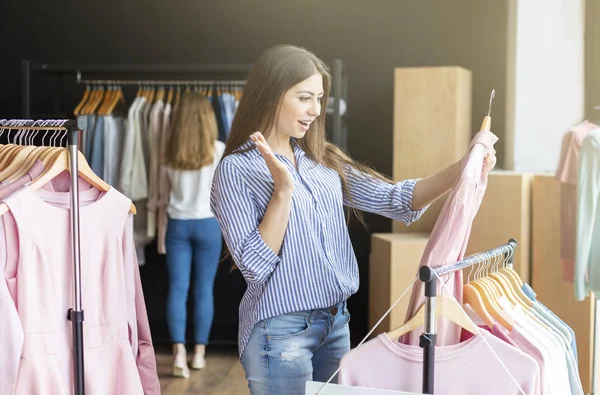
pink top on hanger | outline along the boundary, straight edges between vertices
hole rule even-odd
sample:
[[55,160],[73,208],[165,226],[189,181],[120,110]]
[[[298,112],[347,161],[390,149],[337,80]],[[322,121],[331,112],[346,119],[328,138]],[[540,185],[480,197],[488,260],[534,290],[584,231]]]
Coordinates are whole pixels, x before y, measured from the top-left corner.
[[561,257],[562,277],[565,281],[574,282],[575,241],[576,229],[577,185],[580,151],[582,142],[587,135],[593,130],[599,128],[597,124],[585,121],[568,130],[563,137],[561,145],[561,150],[558,164],[555,176],[561,183],[560,198],[561,202],[560,211],[560,220],[561,244],[560,253]]
[[[69,207],[70,203],[69,193],[42,189],[34,192],[26,188],[13,194],[5,200],[11,211],[0,217],[0,244],[0,267],[4,275],[4,281],[0,281],[0,349],[0,365],[0,395],[39,395],[70,394],[72,385],[72,348],[71,323],[67,318],[67,310],[73,306],[73,285]],[[80,208],[81,284],[84,315],[84,345],[85,385],[87,394],[160,394],[160,388],[133,240],[133,219],[129,212],[131,201],[112,188],[104,194],[93,188],[80,190]]]
[[[435,348],[434,394],[439,395],[464,395],[469,394],[540,395],[540,381],[538,364],[531,356],[495,337],[485,330],[481,330],[479,334],[464,342],[453,345]],[[419,346],[407,345],[392,341],[383,333],[356,349],[347,353],[340,362],[341,369],[337,381],[343,385],[422,393],[423,351]]]
[[[479,208],[487,186],[487,172],[483,171],[484,159],[489,149],[491,149],[498,139],[494,134],[488,131],[480,131],[475,135],[470,144],[468,154],[463,158],[461,175],[450,192],[431,233],[419,266],[439,267],[454,263],[463,258],[467,247],[473,220]],[[441,346],[458,343],[460,339],[460,328],[441,316],[437,323],[437,344]],[[437,285],[438,295],[451,293],[461,304],[462,300],[462,270],[448,275],[441,276],[444,286],[438,280]],[[424,302],[424,283],[418,279],[413,287],[411,297],[407,311],[406,320],[410,320]],[[401,342],[407,344],[418,344],[423,327],[409,333],[401,338]]]

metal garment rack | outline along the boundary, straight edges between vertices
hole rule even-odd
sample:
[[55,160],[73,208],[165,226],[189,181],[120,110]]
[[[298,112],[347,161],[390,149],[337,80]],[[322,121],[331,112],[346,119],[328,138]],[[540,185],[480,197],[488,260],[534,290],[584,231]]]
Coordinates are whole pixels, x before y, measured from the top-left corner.
[[[71,175],[70,198],[71,212],[71,234],[74,283],[74,306],[67,311],[67,318],[72,322],[73,336],[73,345],[74,395],[84,395],[84,377],[83,328],[84,314],[82,306],[81,287],[80,229],[79,208],[78,143],[79,130],[84,132],[87,126],[87,117],[79,117],[73,120],[68,120],[60,126],[20,126],[2,125],[0,129],[9,130],[27,130],[38,131],[42,130],[67,131],[68,147]],[[9,120],[19,122],[23,124],[30,120]],[[59,121],[48,120],[50,123]]]
[[[139,80],[166,80],[155,76],[169,76],[184,77],[197,76],[208,77],[215,82],[221,81],[226,82],[235,78],[245,78],[251,69],[253,64],[219,63],[163,63],[137,64],[115,63],[64,63],[42,62],[23,60],[21,64],[22,117],[27,119],[31,118],[32,91],[32,74],[46,74],[60,77],[69,76],[81,80],[84,74],[88,80],[122,81],[128,80],[137,84]],[[342,60],[334,59],[331,66],[332,72],[332,87],[331,92],[334,98],[334,108],[331,125],[331,142],[342,148],[347,148],[347,134],[340,109],[342,99],[348,104],[348,78]],[[175,82],[170,78],[168,82]],[[112,76],[116,78],[105,78]]]
[[435,351],[436,341],[437,336],[436,325],[435,304],[437,292],[437,278],[443,275],[450,274],[455,272],[486,261],[491,258],[501,256],[507,254],[509,258],[508,264],[510,268],[514,262],[513,258],[517,243],[515,239],[510,239],[507,243],[496,248],[483,252],[471,255],[451,265],[434,268],[426,266],[421,267],[419,271],[419,279],[425,283],[424,291],[425,295],[425,317],[424,332],[420,338],[420,347],[423,348],[423,382],[422,386],[423,394],[434,394]]

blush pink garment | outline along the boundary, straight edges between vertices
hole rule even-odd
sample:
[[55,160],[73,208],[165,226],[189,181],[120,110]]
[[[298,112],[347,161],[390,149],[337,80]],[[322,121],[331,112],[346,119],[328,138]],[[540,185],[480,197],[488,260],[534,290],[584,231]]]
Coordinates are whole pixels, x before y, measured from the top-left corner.
[[[498,339],[503,341],[513,346],[517,347],[513,340],[509,336],[500,325],[494,323],[490,329],[487,325],[478,325],[480,329],[485,330],[489,332]],[[475,335],[470,332],[462,328],[461,333],[460,341],[462,342],[467,340],[473,337]]]
[[[0,355],[0,394],[5,395],[4,388],[15,388],[11,395],[32,394],[70,394],[72,382],[71,322],[66,319],[66,312],[72,305],[72,267],[70,255],[70,238],[69,193],[44,189],[34,192],[24,189],[5,200],[11,211],[0,218],[0,231],[4,230],[4,237],[0,237],[0,243],[7,243],[0,250],[0,266],[3,270],[5,281],[0,282],[0,316],[4,317],[0,324],[0,347],[3,351]],[[160,389],[133,241],[133,224],[129,209],[131,201],[112,188],[104,195],[92,188],[80,191],[82,298],[85,317],[84,332],[86,394],[160,394]]]
[[32,166],[27,174],[21,177],[13,182],[4,182],[0,183],[0,200],[1,200],[9,196],[21,187],[27,183],[38,177],[44,170],[44,164],[40,160],[36,160]]
[[561,201],[560,214],[561,248],[560,247],[562,275],[564,281],[574,282],[574,270],[576,226],[577,192],[577,182],[579,163],[580,150],[582,142],[587,135],[593,130],[599,128],[596,124],[585,121],[573,127],[563,136],[559,161],[555,176],[561,183],[560,197]]
[[[479,395],[483,394],[498,395],[540,395],[539,380],[539,370],[535,360],[520,350],[496,338],[483,329],[480,334],[464,342],[449,346],[435,347],[435,371],[434,394],[439,395]],[[423,351],[419,346],[407,345],[392,341],[383,333],[375,338],[365,343],[355,351],[350,351],[341,360],[338,382],[343,385],[364,387],[418,393],[422,392]],[[510,370],[503,368],[500,361]]]
[[[467,247],[473,220],[479,208],[487,186],[487,172],[483,172],[483,163],[485,155],[498,139],[494,134],[488,131],[479,131],[470,142],[469,153],[463,158],[461,175],[450,192],[441,211],[432,231],[419,265],[419,269],[423,266],[436,267],[443,266],[457,262],[463,258]],[[441,346],[455,344],[460,341],[460,328],[445,318],[441,316],[437,321],[437,344]],[[449,275],[445,275],[441,277],[444,282],[444,288],[439,280],[437,283],[437,291],[439,295],[446,294],[450,291],[457,300],[462,304],[462,271],[458,271]],[[417,312],[424,302],[424,283],[418,279],[413,287],[406,317],[406,322]],[[423,326],[407,334],[400,339],[402,343],[415,345],[419,343],[419,337],[423,332]]]

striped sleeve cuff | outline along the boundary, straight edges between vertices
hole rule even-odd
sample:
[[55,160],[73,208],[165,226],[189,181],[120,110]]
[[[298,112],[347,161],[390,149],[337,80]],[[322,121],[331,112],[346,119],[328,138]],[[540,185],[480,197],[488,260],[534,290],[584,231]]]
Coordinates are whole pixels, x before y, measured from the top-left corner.
[[280,258],[263,240],[258,229],[251,233],[246,242],[244,250],[241,254],[239,261],[244,263],[242,265],[238,264],[242,273],[248,282],[259,283],[266,281],[266,280],[280,262]]
[[409,225],[420,219],[430,205],[428,205],[418,210],[411,210],[412,204],[414,188],[419,179],[410,179],[399,182],[395,185],[395,191],[393,199],[395,207],[405,208],[405,213],[400,220],[407,225]]

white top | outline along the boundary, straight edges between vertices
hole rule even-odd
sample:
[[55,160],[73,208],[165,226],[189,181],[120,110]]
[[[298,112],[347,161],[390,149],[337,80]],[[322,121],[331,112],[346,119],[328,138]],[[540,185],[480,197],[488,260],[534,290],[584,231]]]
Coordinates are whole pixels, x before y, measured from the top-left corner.
[[214,216],[210,209],[210,195],[213,176],[216,168],[221,158],[225,148],[225,144],[223,142],[216,140],[213,163],[196,170],[174,170],[167,167],[167,172],[171,187],[170,192],[169,203],[167,207],[167,213],[170,218],[177,219],[200,219],[209,218]]
[[600,297],[600,179],[600,129],[595,129],[588,134],[583,141],[580,150],[580,161],[578,173],[577,198],[575,269],[574,273],[575,291],[575,299],[581,301],[585,299],[591,290],[598,297]]

